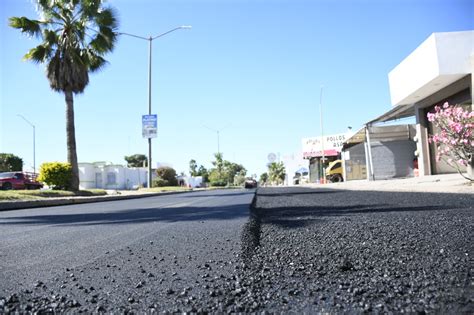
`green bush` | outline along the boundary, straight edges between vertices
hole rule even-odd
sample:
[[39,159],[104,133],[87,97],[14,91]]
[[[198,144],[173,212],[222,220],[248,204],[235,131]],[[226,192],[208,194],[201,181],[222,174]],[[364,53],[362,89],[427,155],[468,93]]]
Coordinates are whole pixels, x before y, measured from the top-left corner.
[[210,182],[210,186],[217,187],[223,187],[227,185],[227,181],[223,180],[215,180]]
[[13,154],[7,153],[0,153],[0,172],[22,171],[23,167],[23,160],[17,156]]
[[[159,178],[167,182],[167,186],[178,186],[178,182],[176,178],[177,175],[175,170],[173,168],[164,166],[165,167],[160,167],[156,170],[157,178]],[[156,186],[159,187],[164,187],[162,186]]]
[[153,179],[152,183],[152,187],[161,187],[172,186],[169,183],[169,181],[165,180],[164,179],[160,177],[157,177]]
[[234,181],[233,184],[236,186],[240,186],[244,184],[246,177],[244,176],[245,175],[239,174],[234,177]]
[[209,182],[211,186],[226,186],[228,182],[224,174],[216,169],[212,169],[209,175]]
[[72,168],[69,163],[55,162],[49,162],[43,163],[40,167],[40,172],[38,177],[38,181],[45,183],[50,187],[57,190],[66,190],[70,187],[70,183],[72,176]]

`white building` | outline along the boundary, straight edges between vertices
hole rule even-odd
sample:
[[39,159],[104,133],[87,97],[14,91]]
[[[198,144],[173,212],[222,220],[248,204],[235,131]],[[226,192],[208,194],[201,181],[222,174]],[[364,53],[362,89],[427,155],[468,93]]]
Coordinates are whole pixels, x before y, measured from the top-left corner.
[[417,146],[416,153],[418,157],[419,172],[420,176],[455,172],[455,170],[442,161],[436,161],[436,146],[428,142],[428,135],[438,132],[432,123],[427,120],[427,113],[434,111],[434,107],[444,103],[457,104],[469,110],[473,110],[473,93],[474,79],[473,75],[474,65],[474,30],[457,32],[433,33],[417,48],[388,74],[393,109],[372,122],[381,122],[403,117],[416,116]]
[[[284,185],[295,185],[294,181],[297,171],[301,171],[305,168],[308,172],[309,163],[307,159],[304,159],[301,153],[298,154],[284,155],[281,159],[285,167],[286,174],[285,178]],[[308,174],[303,174],[303,178],[308,180]]]
[[122,165],[116,165],[104,162],[96,162],[92,163],[79,163],[79,169],[80,189],[106,189],[121,190],[136,189],[140,187],[147,187],[147,175],[148,173],[147,168],[129,168]]
[[[309,160],[309,181],[313,183],[318,182],[323,178],[323,168],[327,167],[328,163],[340,158],[341,151],[343,144],[353,133],[349,131],[346,133],[327,135],[323,137],[302,138],[302,150],[303,158]],[[324,155],[324,162],[323,160]]]

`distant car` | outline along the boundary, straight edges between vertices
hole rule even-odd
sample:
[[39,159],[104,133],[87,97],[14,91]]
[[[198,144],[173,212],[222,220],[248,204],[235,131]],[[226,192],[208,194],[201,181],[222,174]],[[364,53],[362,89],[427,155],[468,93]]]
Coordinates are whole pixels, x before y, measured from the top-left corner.
[[0,189],[6,190],[17,189],[41,189],[44,185],[36,180],[36,174],[23,172],[5,172],[0,174]]
[[255,179],[249,178],[245,180],[244,185],[245,188],[256,188],[257,186],[257,181]]

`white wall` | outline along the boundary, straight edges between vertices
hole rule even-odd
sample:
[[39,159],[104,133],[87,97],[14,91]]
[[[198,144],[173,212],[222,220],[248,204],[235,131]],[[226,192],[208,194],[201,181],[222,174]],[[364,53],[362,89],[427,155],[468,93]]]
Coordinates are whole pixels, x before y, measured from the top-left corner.
[[[107,189],[121,189],[119,190],[128,189],[135,189],[139,187],[146,187],[147,181],[147,168],[130,168],[119,165],[113,165],[102,162],[97,163],[79,163],[79,167],[80,189],[92,189],[96,188]],[[108,182],[114,178],[115,177],[114,181]]]
[[470,61],[471,56],[474,54],[474,31],[466,31],[462,32],[456,32],[434,33],[430,36],[406,58],[390,72],[388,76],[390,85],[391,101],[394,106],[402,105],[413,104],[455,82],[472,72]]
[[299,154],[295,154],[284,156],[281,159],[285,167],[286,171],[286,176],[284,184],[287,185],[293,185],[293,178],[297,170],[303,167],[308,169],[309,167],[309,160],[305,159],[303,159],[302,154],[303,153],[297,153]]

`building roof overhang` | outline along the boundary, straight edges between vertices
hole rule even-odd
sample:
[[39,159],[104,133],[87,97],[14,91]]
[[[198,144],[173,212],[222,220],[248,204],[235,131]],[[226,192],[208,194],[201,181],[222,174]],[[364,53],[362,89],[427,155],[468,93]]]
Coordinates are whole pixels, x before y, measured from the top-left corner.
[[474,31],[434,33],[429,37],[407,57],[388,74],[392,105],[397,106],[414,104],[472,73],[472,65],[474,61]]
[[397,125],[381,126],[372,126],[368,123],[367,125],[358,130],[355,134],[345,141],[343,146],[343,150],[348,148],[359,143],[366,142],[367,128],[369,128],[370,134],[370,141],[381,141],[381,142],[413,139],[416,133],[414,125],[408,124]]

